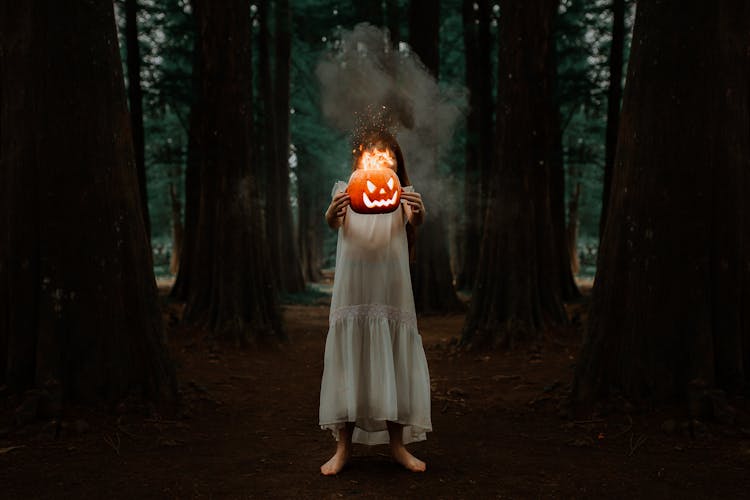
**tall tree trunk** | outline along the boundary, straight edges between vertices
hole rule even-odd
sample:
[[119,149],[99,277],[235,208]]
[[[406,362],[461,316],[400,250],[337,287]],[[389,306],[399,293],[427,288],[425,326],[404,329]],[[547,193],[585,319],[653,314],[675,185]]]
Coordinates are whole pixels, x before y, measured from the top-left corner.
[[181,249],[179,257],[179,269],[170,296],[176,300],[187,301],[191,284],[191,273],[194,267],[194,257],[198,234],[198,215],[200,210],[201,170],[203,151],[203,100],[201,68],[203,64],[201,60],[201,36],[200,27],[193,7],[194,39],[192,73],[192,101],[189,122],[187,154],[185,173],[185,211],[184,228]]
[[169,192],[170,192],[171,208],[172,236],[172,249],[170,257],[170,261],[169,272],[175,276],[178,272],[180,265],[179,259],[182,252],[182,246],[184,238],[184,227],[182,221],[182,209],[181,202],[174,183],[170,183]]
[[[446,221],[447,217],[438,200],[431,200],[429,193],[423,193],[427,214],[425,221],[419,228],[415,249],[415,261],[412,267],[412,283],[417,311],[422,313],[441,312],[458,309],[462,306],[455,293],[449,258]],[[432,0],[411,0],[409,12],[409,41],[412,48],[431,73],[437,78],[439,71],[439,2]],[[434,159],[420,176],[410,173],[418,190],[418,180],[432,178],[437,175],[436,152]]]
[[625,0],[612,0],[613,23],[609,62],[609,74],[608,103],[605,148],[605,163],[599,233],[601,238],[604,232],[610,196],[616,149],[622,92],[622,83],[624,56],[625,26]]
[[127,52],[128,97],[136,167],[138,176],[140,200],[147,234],[150,240],[150,220],[148,206],[147,180],[145,166],[145,150],[141,79],[140,74],[141,66],[137,19],[138,7],[137,0],[125,0],[125,12],[126,22],[125,33]]
[[470,95],[470,114],[467,121],[470,144],[467,144],[465,191],[465,214],[464,245],[461,271],[458,275],[456,285],[459,289],[473,287],[477,269],[485,213],[488,182],[488,175],[494,162],[493,113],[492,82],[490,56],[490,30],[491,12],[488,0],[480,0],[476,2],[464,1],[463,6],[464,36],[466,55],[466,77]]
[[478,65],[478,13],[474,7],[477,3],[472,0],[464,0],[462,7],[464,48],[466,64],[465,78],[469,94],[469,105],[470,109],[466,124],[467,138],[465,157],[464,199],[462,242],[462,256],[455,286],[460,289],[472,286],[475,278],[481,237],[480,205],[481,197],[480,130],[480,116],[484,112],[480,88],[481,79],[485,76]]
[[741,0],[707,3],[668,1],[639,3],[621,116],[611,199],[601,246],[587,332],[575,377],[574,399],[583,403],[615,392],[635,401],[657,402],[686,398],[690,387],[718,387],[731,391],[746,389],[750,380],[750,265],[750,116],[749,112],[750,44],[750,6]]
[[570,264],[571,270],[574,275],[579,273],[580,269],[580,261],[578,256],[577,245],[578,232],[579,222],[578,209],[581,190],[581,184],[577,183],[568,203],[568,208],[567,239],[568,251],[570,258]]
[[553,49],[553,25],[558,5],[555,0],[536,0],[522,2],[506,1],[501,4],[498,103],[496,132],[498,148],[497,166],[494,171],[480,254],[480,262],[470,310],[465,322],[462,341],[466,344],[477,347],[488,345],[512,346],[515,340],[527,340],[547,324],[563,323],[566,319],[561,299],[559,254],[548,241],[554,233],[550,195],[551,168],[556,152],[550,149],[549,126],[552,95],[549,83],[549,51]]
[[545,122],[547,126],[545,136],[549,142],[547,149],[550,154],[549,170],[550,213],[552,220],[552,244],[547,245],[547,249],[557,260],[557,267],[554,271],[559,278],[559,292],[563,300],[570,300],[580,297],[580,293],[574,279],[571,266],[571,258],[566,231],[565,196],[565,177],[562,141],[562,133],[557,84],[557,70],[558,64],[555,32],[553,28],[552,46],[548,52],[548,57],[545,90],[546,114],[549,118]]
[[386,0],[385,4],[386,6],[386,25],[389,31],[391,43],[398,49],[401,38],[401,32],[400,27],[401,15],[400,8],[398,4],[398,0]]
[[262,104],[262,126],[260,127],[261,147],[256,149],[262,154],[259,163],[263,168],[263,177],[266,187],[264,195],[265,232],[268,240],[270,261],[276,286],[281,288],[282,259],[280,246],[281,240],[279,234],[281,230],[281,198],[278,194],[280,177],[277,170],[279,162],[277,156],[279,149],[276,143],[278,139],[274,95],[273,73],[271,59],[271,51],[272,41],[270,33],[270,0],[261,0],[258,4],[258,21],[259,25],[258,42],[258,63],[260,100]]
[[491,6],[489,0],[477,0],[478,9],[477,13],[479,22],[478,27],[478,40],[477,63],[481,73],[478,90],[480,95],[479,136],[478,160],[480,171],[480,208],[478,216],[481,228],[484,224],[489,187],[489,179],[495,160],[495,141],[493,117],[494,111],[491,68],[491,40],[490,25],[492,18]]
[[239,0],[226,1],[220,5],[207,0],[195,0],[194,10],[201,35],[201,62],[202,124],[201,189],[196,244],[190,271],[191,281],[185,313],[185,321],[206,325],[218,337],[242,343],[257,343],[269,338],[282,337],[277,293],[271,274],[262,217],[262,205],[259,199],[257,182],[253,172],[251,35],[249,3]]
[[298,239],[300,243],[300,251],[302,270],[306,281],[313,282],[319,281],[321,277],[322,243],[322,219],[321,214],[326,210],[318,200],[326,200],[326,193],[319,192],[316,173],[311,167],[311,161],[302,144],[297,150],[298,165],[297,169],[298,179]]
[[355,23],[368,22],[376,26],[381,27],[383,24],[383,12],[381,0],[358,0],[353,3],[355,19]]
[[174,372],[165,344],[150,251],[138,191],[138,181],[112,2],[53,2],[4,2],[0,14],[0,53],[4,70],[0,74],[0,215],[0,365],[0,382],[16,390],[58,383],[68,401],[116,401],[134,392],[159,401],[176,397]]
[[295,231],[295,223],[291,209],[289,156],[290,152],[290,72],[291,58],[291,27],[292,19],[288,0],[277,0],[275,12],[276,16],[275,23],[275,80],[273,100],[274,104],[276,161],[274,169],[277,179],[277,189],[275,193],[279,210],[280,225],[268,236],[277,238],[280,259],[279,274],[281,289],[287,292],[299,292],[305,290],[305,282],[302,274]]

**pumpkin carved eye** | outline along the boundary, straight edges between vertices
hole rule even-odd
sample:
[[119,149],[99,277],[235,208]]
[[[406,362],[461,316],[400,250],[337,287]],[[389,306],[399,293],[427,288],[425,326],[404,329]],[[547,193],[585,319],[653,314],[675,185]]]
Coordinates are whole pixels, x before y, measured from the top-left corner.
[[376,188],[376,187],[371,181],[367,180],[367,186],[368,190],[373,194]]
[[389,177],[387,184],[389,188],[390,189],[392,190],[394,185],[394,181],[392,177],[390,179]]

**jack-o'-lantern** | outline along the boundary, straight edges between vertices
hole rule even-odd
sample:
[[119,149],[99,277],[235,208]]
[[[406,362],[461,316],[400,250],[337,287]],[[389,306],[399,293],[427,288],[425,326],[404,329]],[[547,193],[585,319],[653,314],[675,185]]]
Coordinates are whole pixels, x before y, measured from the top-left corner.
[[394,169],[395,161],[388,150],[374,149],[363,152],[358,167],[352,174],[349,180],[347,191],[350,196],[350,206],[355,212],[367,214],[388,213],[394,211],[400,206],[401,188],[398,177]]

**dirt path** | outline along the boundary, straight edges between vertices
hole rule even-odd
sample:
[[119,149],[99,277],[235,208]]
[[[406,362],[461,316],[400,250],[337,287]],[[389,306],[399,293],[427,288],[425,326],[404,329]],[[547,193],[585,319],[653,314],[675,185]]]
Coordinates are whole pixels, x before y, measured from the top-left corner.
[[[694,439],[681,432],[681,418],[666,414],[638,415],[631,420],[622,415],[574,423],[558,417],[558,402],[569,384],[578,343],[577,334],[561,332],[538,346],[508,354],[498,353],[479,355],[454,352],[449,342],[460,332],[462,316],[420,318],[420,325],[433,383],[433,430],[426,441],[409,446],[413,453],[428,463],[426,474],[410,474],[396,465],[387,454],[387,447],[355,446],[355,456],[347,469],[337,477],[321,477],[318,468],[334,451],[332,436],[317,427],[318,398],[328,311],[327,306],[287,306],[284,314],[291,342],[282,352],[243,352],[201,341],[198,333],[175,328],[170,331],[170,345],[175,355],[188,415],[176,420],[149,419],[129,412],[118,418],[90,412],[69,413],[59,439],[54,439],[54,426],[40,422],[0,435],[0,447],[23,446],[0,454],[0,487],[3,498],[329,498],[350,497],[373,498],[407,497],[420,498],[740,498],[750,492],[750,437],[740,429],[703,424]],[[674,417],[676,429],[667,435],[661,426]]]

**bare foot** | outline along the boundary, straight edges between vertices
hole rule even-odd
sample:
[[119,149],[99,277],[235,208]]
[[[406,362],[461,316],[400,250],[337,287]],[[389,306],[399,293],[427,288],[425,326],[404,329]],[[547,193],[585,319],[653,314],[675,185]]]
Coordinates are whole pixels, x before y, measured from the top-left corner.
[[426,464],[412,455],[403,445],[392,447],[392,454],[395,460],[409,470],[415,472],[424,472],[426,469]]
[[346,464],[351,454],[350,450],[338,448],[334,456],[328,461],[320,467],[321,473],[324,475],[336,475]]

